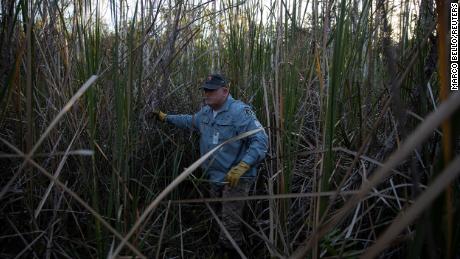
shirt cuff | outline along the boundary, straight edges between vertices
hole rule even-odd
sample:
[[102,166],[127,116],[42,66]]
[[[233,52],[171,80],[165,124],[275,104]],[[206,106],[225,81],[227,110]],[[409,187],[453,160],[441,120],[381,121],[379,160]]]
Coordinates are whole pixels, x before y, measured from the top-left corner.
[[242,161],[251,166],[251,167],[256,163],[257,159],[251,155],[247,154],[243,157]]

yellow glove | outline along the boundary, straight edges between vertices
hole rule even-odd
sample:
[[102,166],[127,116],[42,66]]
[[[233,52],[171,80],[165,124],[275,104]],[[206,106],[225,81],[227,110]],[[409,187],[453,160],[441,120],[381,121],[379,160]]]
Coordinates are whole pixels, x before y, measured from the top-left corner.
[[230,187],[236,187],[238,183],[240,178],[244,173],[250,169],[250,166],[246,163],[242,161],[239,164],[230,169],[230,170],[227,174],[225,179],[229,182]]
[[153,110],[152,113],[156,118],[162,122],[164,122],[166,118],[167,114],[164,113],[159,110]]

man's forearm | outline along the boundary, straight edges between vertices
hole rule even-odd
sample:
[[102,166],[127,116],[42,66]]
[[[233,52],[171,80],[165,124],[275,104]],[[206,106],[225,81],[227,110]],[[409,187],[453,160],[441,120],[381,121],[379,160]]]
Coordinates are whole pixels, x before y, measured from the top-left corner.
[[167,115],[166,118],[166,122],[167,122],[179,128],[188,129],[190,129],[192,125],[192,115]]
[[260,162],[265,158],[267,150],[267,139],[263,136],[256,136],[254,137],[253,137],[245,155],[243,156],[242,161],[252,166]]

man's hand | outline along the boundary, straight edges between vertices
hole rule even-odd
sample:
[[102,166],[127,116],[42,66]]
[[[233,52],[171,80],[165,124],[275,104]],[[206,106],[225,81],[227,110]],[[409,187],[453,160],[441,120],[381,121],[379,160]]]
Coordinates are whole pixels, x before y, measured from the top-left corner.
[[226,177],[226,181],[228,181],[231,188],[236,187],[238,183],[240,178],[244,173],[250,169],[250,166],[246,163],[242,161],[239,164],[232,168],[231,169],[227,174]]
[[164,113],[159,110],[153,110],[150,115],[151,117],[155,117],[156,118],[162,122],[164,122],[166,118],[167,114]]

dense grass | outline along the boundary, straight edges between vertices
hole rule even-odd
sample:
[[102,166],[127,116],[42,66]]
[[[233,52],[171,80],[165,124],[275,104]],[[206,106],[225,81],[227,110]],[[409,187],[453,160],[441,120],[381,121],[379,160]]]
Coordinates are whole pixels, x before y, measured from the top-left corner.
[[[248,258],[283,257],[305,258],[374,256],[391,257],[452,257],[459,254],[458,198],[459,96],[446,90],[447,38],[435,35],[448,35],[445,5],[431,1],[361,1],[351,0],[329,1],[166,1],[52,1],[18,0],[0,2],[0,97],[1,239],[0,256],[93,258],[132,255],[155,257],[212,258],[217,252],[214,215],[208,209],[205,179],[200,170],[182,172],[198,160],[197,135],[151,120],[148,115],[155,108],[171,113],[190,113],[198,110],[203,103],[199,87],[207,73],[221,72],[229,76],[233,96],[252,105],[268,134],[270,146],[268,156],[259,167],[259,175],[242,222],[247,243],[243,250]],[[169,186],[166,197],[158,195],[176,179],[183,182]],[[128,244],[121,241],[129,232]],[[112,17],[108,25],[104,15]]]

